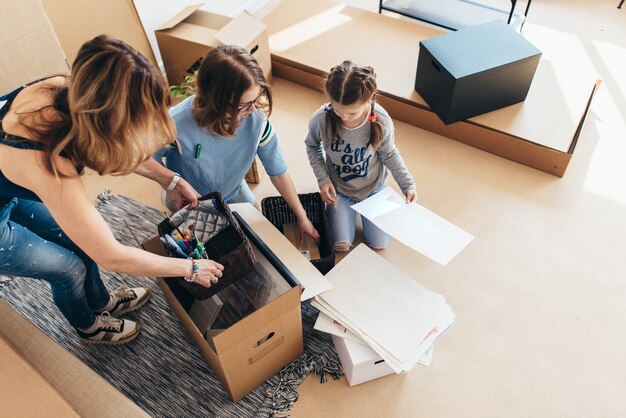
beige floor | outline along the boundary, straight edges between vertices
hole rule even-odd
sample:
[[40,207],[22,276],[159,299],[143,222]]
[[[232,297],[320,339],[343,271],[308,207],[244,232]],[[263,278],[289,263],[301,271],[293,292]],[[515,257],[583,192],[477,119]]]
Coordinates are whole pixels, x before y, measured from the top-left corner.
[[[397,144],[418,184],[419,202],[477,236],[473,242],[453,261],[444,268],[394,242],[382,255],[431,289],[444,295],[456,314],[456,323],[437,343],[431,367],[418,367],[408,374],[390,376],[351,388],[344,379],[324,384],[312,376],[300,386],[300,396],[292,415],[296,417],[328,416],[475,417],[625,416],[626,412],[626,224],[626,134],[626,10],[615,9],[619,0],[545,0],[532,3],[527,25],[543,25],[578,36],[588,58],[592,60],[603,81],[565,178],[560,179],[402,123],[397,123]],[[279,79],[275,83],[276,108],[273,118],[296,185],[301,192],[313,191],[317,187],[305,156],[303,143],[308,117],[323,100],[322,95]],[[106,187],[153,205],[159,205],[159,188],[135,176],[120,179],[87,177],[86,184],[92,197]],[[254,190],[259,198],[276,194],[266,177]],[[376,8],[376,2],[352,0],[355,5]]]

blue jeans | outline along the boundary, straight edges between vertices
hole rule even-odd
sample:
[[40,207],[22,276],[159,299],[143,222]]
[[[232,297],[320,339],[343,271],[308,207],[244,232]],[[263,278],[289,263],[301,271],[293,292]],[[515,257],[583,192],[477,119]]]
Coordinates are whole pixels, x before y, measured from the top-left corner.
[[[326,205],[326,209],[333,239],[335,249],[339,251],[347,251],[354,241],[355,235],[355,223],[356,213],[350,206],[359,202],[337,192],[336,205]],[[365,217],[361,217],[363,228],[363,238],[365,243],[369,246],[375,249],[385,249],[389,242],[390,236],[384,232],[367,219]],[[383,185],[370,194],[369,197],[374,195],[383,189],[385,185]]]
[[110,295],[101,279],[97,265],[65,235],[42,203],[15,198],[0,209],[0,274],[44,280],[50,284],[54,302],[71,325],[76,328],[85,328],[91,326],[96,319],[93,311],[104,306],[108,303]]

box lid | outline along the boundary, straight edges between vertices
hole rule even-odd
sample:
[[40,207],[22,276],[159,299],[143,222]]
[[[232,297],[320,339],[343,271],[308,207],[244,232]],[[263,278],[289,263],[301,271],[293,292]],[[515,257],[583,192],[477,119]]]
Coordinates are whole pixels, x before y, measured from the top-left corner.
[[181,10],[180,12],[173,16],[161,25],[154,30],[158,31],[163,30],[170,29],[177,25],[177,24],[181,22],[201,7],[203,6],[203,3],[196,4],[190,5]]
[[440,64],[444,67],[457,79],[520,60],[529,57],[542,53],[521,35],[501,20],[497,20],[421,41],[420,46],[426,48]]
[[259,21],[246,12],[243,12],[229,22],[216,33],[215,38],[224,45],[238,45],[244,47],[247,45],[262,33],[267,27],[265,24]]

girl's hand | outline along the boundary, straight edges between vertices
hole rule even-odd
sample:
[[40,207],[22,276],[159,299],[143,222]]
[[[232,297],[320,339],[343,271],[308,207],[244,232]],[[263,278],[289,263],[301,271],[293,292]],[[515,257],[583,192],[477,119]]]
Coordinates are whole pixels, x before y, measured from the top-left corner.
[[198,206],[198,198],[202,196],[185,180],[181,178],[176,185],[174,189],[170,191],[166,191],[168,199],[176,205],[177,209],[180,209],[189,203],[189,208],[192,209]]
[[221,264],[209,259],[200,259],[198,261],[199,267],[197,275],[197,283],[205,287],[211,287],[212,284],[216,284],[222,276],[224,267]]
[[412,190],[407,191],[406,196],[406,203],[416,202],[417,200],[417,195],[416,190],[410,189]]
[[322,185],[320,189],[320,192],[322,200],[327,204],[334,205],[332,206],[336,205],[336,192],[334,187],[332,183],[327,183],[323,185]]
[[319,243],[319,234],[309,219],[305,217],[304,219],[298,221],[298,226],[300,233],[300,244],[304,243],[304,235],[306,234],[310,236],[314,239],[316,243]]

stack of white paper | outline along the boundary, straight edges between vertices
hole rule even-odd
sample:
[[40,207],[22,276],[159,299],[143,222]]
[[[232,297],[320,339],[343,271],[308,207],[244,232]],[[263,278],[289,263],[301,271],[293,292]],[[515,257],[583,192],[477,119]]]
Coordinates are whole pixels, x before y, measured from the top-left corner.
[[315,297],[312,303],[323,313],[346,328],[346,334],[365,342],[385,360],[396,373],[412,370],[423,358],[423,363],[428,363],[428,353],[433,343],[454,321],[454,315],[451,308],[441,295],[430,291],[362,243],[349,254],[325,276],[334,285],[334,289]]

